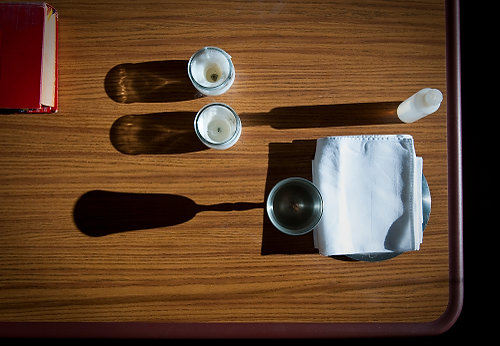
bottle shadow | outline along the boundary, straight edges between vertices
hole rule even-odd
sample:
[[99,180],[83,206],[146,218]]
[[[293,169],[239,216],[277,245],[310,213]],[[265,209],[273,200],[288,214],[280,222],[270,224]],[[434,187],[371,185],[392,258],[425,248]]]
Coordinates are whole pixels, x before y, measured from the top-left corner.
[[[130,155],[145,154],[176,154],[199,151],[207,149],[195,135],[193,122],[196,112],[167,112],[160,113],[137,115],[126,115],[116,120],[110,130],[110,139],[112,144],[119,152]],[[242,113],[240,117],[244,127],[267,125],[279,130],[280,129],[370,125],[399,123],[396,113],[398,102],[383,102],[376,103],[304,106],[274,108],[268,113]]]
[[242,121],[247,126],[253,126],[268,125],[276,129],[316,128],[329,127],[355,126],[389,124],[400,123],[397,113],[397,108],[400,102],[379,102],[376,103],[340,104],[284,107],[277,107],[266,113],[242,114]]
[[188,112],[168,112],[164,113],[159,113],[139,115],[126,115],[116,120],[112,125],[110,131],[110,140],[115,149],[124,154],[132,155],[145,154],[176,154],[200,151],[208,149],[197,137],[193,128],[193,122],[196,113]]
[[236,203],[224,203],[209,205],[199,205],[191,199],[182,195],[168,194],[156,194],[128,193],[98,190],[92,190],[82,195],[75,204],[73,212],[74,223],[81,232],[92,237],[100,237],[118,233],[172,226],[184,223],[195,217],[201,211],[221,211],[246,210],[258,208],[263,208],[263,203],[240,202]]
[[196,99],[204,96],[195,89],[190,80],[187,73],[188,60],[166,60],[164,61],[154,61],[139,63],[125,63],[114,66],[106,75],[104,81],[104,87],[107,94],[113,101],[120,103],[133,103],[140,102],[144,103],[175,102]]

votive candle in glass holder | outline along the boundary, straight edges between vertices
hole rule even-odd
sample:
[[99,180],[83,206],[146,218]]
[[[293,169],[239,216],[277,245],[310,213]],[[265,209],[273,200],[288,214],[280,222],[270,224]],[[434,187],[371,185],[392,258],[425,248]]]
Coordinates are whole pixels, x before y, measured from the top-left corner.
[[221,49],[216,47],[205,47],[193,54],[188,63],[188,74],[191,81],[196,89],[203,94],[209,96],[215,96],[223,94],[230,88],[234,81],[235,77],[235,70],[231,60],[231,56]]
[[194,121],[195,132],[198,137],[207,147],[222,150],[227,149],[234,145],[240,137],[242,128],[240,119],[236,112],[232,108],[225,104],[221,103],[212,103],[203,107],[197,114]]

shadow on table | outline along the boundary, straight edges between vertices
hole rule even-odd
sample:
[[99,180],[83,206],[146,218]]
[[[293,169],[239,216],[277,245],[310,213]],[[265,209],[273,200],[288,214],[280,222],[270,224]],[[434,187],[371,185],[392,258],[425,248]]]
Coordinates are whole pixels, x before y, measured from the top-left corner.
[[234,203],[224,203],[209,205],[198,205],[192,200],[184,196],[171,194],[156,194],[126,193],[98,190],[94,190],[86,193],[79,198],[74,207],[73,216],[75,224],[82,233],[92,237],[99,237],[117,233],[171,226],[184,223],[195,217],[197,213],[204,211],[221,211],[248,210],[258,208],[263,208],[263,203],[248,203],[244,202]]
[[204,97],[193,86],[188,76],[187,71],[188,60],[167,60],[165,61],[155,61],[139,63],[126,63],[118,65],[112,68],[107,74],[104,81],[104,87],[107,94],[113,101],[120,103],[131,103],[140,102],[145,103],[185,101]]
[[[290,143],[269,143],[269,152],[268,171],[266,180],[264,201],[266,201],[269,194],[274,185],[285,178],[294,177],[300,177],[311,180],[311,161],[314,157],[316,142],[315,140],[296,140]],[[261,249],[261,255],[280,254],[309,254],[318,252],[314,247],[312,232],[298,236],[292,236],[284,234],[274,227],[268,217],[266,211],[263,214],[263,229]]]
[[136,115],[129,115],[121,117],[114,122],[110,130],[110,140],[115,149],[122,153],[131,155],[146,154],[175,154],[199,151],[208,149],[197,137],[194,131],[193,123],[196,113],[188,112],[167,112],[163,113]]
[[22,112],[22,110],[18,109],[0,109],[0,115],[8,114],[9,115],[14,115]]
[[[112,126],[110,132],[111,143],[119,151],[126,154],[174,154],[198,151],[207,149],[194,134],[193,122],[196,113],[186,112],[173,112],[139,115],[129,115],[119,118]],[[399,102],[374,103],[285,107],[273,108],[269,113],[240,114],[244,126],[252,126],[269,125],[274,128],[280,129],[349,126],[399,123],[396,112]],[[296,140],[290,143],[269,143],[268,172],[266,181],[264,201],[275,184],[286,177],[298,176],[311,180],[311,161],[314,157],[316,140]],[[271,223],[264,210],[262,248],[261,255],[283,254],[317,253],[313,243],[313,232],[300,236],[288,236],[278,231]],[[195,216],[188,211],[197,209],[183,207],[175,216],[185,220]],[[176,219],[161,219],[160,225],[167,225],[181,223]],[[154,211],[156,202],[163,203],[162,198],[150,197],[148,201],[153,202],[150,209]],[[334,258],[350,260],[342,255]],[[122,194],[126,200],[128,195]],[[180,202],[174,205],[184,205]],[[265,208],[263,202],[260,207]]]
[[252,126],[269,125],[276,129],[314,128],[329,127],[370,125],[388,124],[401,123],[396,112],[398,106],[401,102],[380,102],[378,103],[342,104],[330,105],[324,105],[281,107],[275,108],[266,113],[242,114],[241,117],[243,126]]
[[[110,130],[110,139],[112,144],[119,152],[130,155],[145,154],[176,154],[199,151],[207,149],[195,135],[193,122],[196,112],[167,112],[163,113],[136,115],[126,115],[116,120]],[[377,103],[305,106],[273,108],[269,113],[244,113],[240,115],[244,127],[267,125],[279,129],[371,125],[396,123],[400,122],[396,114],[398,102]]]
[[[269,143],[269,152],[268,171],[266,180],[264,201],[266,201],[271,189],[281,180],[291,177],[301,177],[312,181],[312,173],[311,162],[314,157],[316,146],[316,140],[295,140],[289,143]],[[263,212],[263,229],[261,249],[261,255],[284,254],[311,254],[318,253],[318,250],[314,247],[313,232],[298,236],[292,236],[284,234],[274,227],[268,217],[267,212]],[[330,256],[331,258],[344,261],[355,261],[346,256]]]

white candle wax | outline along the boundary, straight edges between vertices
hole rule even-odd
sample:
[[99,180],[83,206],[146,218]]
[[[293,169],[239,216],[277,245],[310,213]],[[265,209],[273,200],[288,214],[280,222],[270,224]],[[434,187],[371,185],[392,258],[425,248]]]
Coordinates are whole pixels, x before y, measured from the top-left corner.
[[226,149],[235,144],[241,134],[241,124],[239,118],[229,106],[222,104],[211,104],[204,107],[197,115],[195,121],[195,128],[197,134],[205,145],[215,149]]
[[207,126],[207,133],[208,137],[212,142],[217,143],[222,143],[230,139],[234,134],[235,130],[235,126],[234,121],[214,117],[214,119],[210,121]]
[[231,58],[226,52],[216,47],[205,47],[192,56],[188,64],[188,73],[190,78],[197,90],[206,95],[215,96],[219,95],[227,91],[231,86],[235,77],[235,73]]

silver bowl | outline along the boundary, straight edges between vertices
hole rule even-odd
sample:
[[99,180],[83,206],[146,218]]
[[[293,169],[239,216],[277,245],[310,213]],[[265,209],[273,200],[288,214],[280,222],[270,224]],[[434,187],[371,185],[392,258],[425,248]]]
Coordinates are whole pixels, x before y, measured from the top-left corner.
[[302,235],[307,233],[313,229],[320,221],[323,211],[323,203],[321,195],[319,191],[313,183],[306,179],[298,177],[290,177],[279,182],[273,187],[268,196],[266,206],[267,213],[270,220],[275,227],[282,232],[289,235]]

